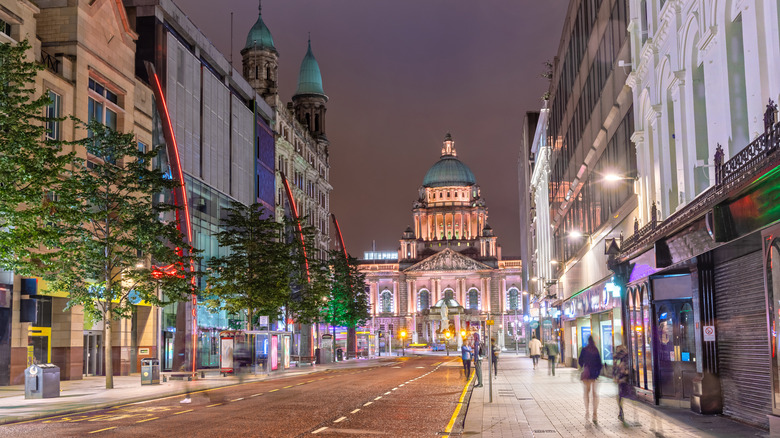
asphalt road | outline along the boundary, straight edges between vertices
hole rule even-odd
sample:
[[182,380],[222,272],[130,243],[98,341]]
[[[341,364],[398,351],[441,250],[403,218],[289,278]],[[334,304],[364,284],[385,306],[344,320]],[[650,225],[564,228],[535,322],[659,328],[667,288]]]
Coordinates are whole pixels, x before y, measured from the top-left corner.
[[298,437],[311,436],[334,437],[370,437],[377,436],[432,437],[441,436],[454,414],[466,383],[458,357],[421,356],[401,358],[394,362],[371,367],[342,369],[274,380],[247,383],[194,393],[189,404],[179,403],[184,397],[178,396],[70,415],[63,415],[26,422],[0,426],[0,437],[151,436],[182,437]]

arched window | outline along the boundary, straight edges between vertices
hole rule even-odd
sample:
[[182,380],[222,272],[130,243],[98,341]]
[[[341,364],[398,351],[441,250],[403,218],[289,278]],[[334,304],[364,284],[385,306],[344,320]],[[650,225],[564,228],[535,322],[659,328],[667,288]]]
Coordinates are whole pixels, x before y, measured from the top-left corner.
[[418,294],[418,311],[423,311],[430,308],[430,292],[425,289],[421,289]]
[[270,65],[267,64],[266,67],[266,79],[268,80],[272,80],[271,74],[271,70]]
[[314,130],[315,132],[319,132],[320,130],[320,118],[318,114],[315,114],[314,117]]
[[507,311],[521,311],[520,295],[520,291],[516,288],[510,288],[507,292],[507,300],[506,298],[507,306]]
[[467,303],[468,309],[475,310],[479,310],[481,307],[479,292],[476,288],[473,288],[468,291],[467,296]]
[[380,309],[381,313],[392,313],[394,308],[393,297],[393,293],[388,290],[384,290],[380,295]]
[[454,291],[451,289],[446,289],[444,292],[444,298],[449,300],[450,299],[454,299]]

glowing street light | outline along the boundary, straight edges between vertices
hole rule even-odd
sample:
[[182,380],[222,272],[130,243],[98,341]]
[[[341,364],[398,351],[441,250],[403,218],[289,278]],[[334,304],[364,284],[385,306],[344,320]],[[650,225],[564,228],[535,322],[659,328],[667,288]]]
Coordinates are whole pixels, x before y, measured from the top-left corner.
[[407,333],[405,329],[401,329],[399,333],[402,343],[402,356],[405,356],[405,338],[407,335]]
[[448,329],[448,331],[445,332],[445,336],[446,340],[445,344],[445,348],[447,356],[449,357],[449,350],[448,346],[449,344],[449,340],[451,336],[451,334]]
[[612,173],[604,175],[604,181],[610,182],[614,182],[622,180],[623,179],[625,179],[619,175]]

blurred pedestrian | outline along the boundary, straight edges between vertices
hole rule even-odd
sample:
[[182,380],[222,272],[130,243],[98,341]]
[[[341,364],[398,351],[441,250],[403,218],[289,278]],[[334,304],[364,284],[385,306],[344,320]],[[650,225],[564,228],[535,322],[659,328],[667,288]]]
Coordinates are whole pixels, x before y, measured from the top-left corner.
[[483,348],[481,343],[477,339],[474,344],[474,355],[473,353],[474,361],[474,368],[477,379],[477,383],[475,387],[483,387],[482,380],[481,357],[483,353]]
[[529,343],[529,353],[532,359],[533,363],[533,369],[537,369],[538,362],[541,355],[542,344],[538,338],[534,335]]
[[557,357],[559,353],[557,342],[551,341],[545,344],[545,353],[548,359],[548,375],[552,375],[555,376],[555,368]]
[[497,346],[496,341],[493,337],[491,340],[491,357],[495,376],[497,376],[497,365],[500,352],[500,348]]
[[630,392],[629,377],[628,350],[623,344],[616,347],[613,357],[614,361],[613,372],[613,379],[618,385],[617,401],[619,409],[618,419],[624,422],[623,398],[628,396]]
[[470,369],[472,358],[473,351],[469,344],[470,344],[470,341],[465,341],[461,347],[462,361],[464,369],[465,378],[468,380],[470,376]]
[[584,387],[585,418],[588,419],[589,413],[589,398],[592,398],[593,409],[592,422],[597,423],[598,394],[597,389],[597,382],[602,366],[602,361],[598,350],[592,336],[589,336],[587,344],[581,351],[579,357],[578,362],[582,370],[581,377]]

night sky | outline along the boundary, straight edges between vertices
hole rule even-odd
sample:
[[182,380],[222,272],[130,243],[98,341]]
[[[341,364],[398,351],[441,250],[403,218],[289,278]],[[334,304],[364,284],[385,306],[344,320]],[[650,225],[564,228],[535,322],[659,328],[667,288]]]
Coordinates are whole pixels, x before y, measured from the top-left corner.
[[[557,52],[568,0],[263,0],[263,18],[279,51],[280,95],[286,103],[295,90],[300,64],[306,51],[307,34],[311,32],[312,48],[322,71],[325,93],[329,96],[326,133],[330,142],[331,185],[331,210],[338,218],[349,253],[360,258],[375,239],[377,250],[397,250],[403,229],[413,224],[411,210],[426,171],[438,160],[444,135],[451,131],[460,159],[471,168],[487,202],[490,222],[506,257],[520,255],[517,174],[521,127],[525,111],[538,111],[549,81],[541,77],[546,59],[551,61]],[[234,12],[233,31],[233,65],[241,72],[240,51],[257,16],[257,0],[173,0],[229,59],[230,47],[230,12]]]

